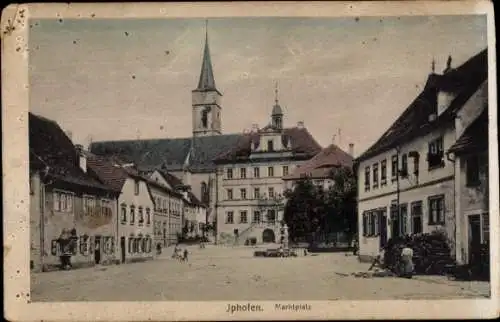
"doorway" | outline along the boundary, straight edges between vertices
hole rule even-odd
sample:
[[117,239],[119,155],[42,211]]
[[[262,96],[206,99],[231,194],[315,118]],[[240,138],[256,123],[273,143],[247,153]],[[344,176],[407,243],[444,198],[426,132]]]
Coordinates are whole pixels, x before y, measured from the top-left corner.
[[95,236],[94,250],[94,254],[95,264],[99,264],[101,260],[101,236]]
[[262,234],[262,237],[263,243],[274,243],[275,241],[275,234],[273,230],[271,229],[265,229]]
[[481,238],[481,218],[479,214],[477,215],[472,215],[468,216],[468,258],[469,264],[477,264],[480,258]]
[[124,263],[126,258],[126,242],[125,237],[121,237],[120,240],[121,258],[121,262]]

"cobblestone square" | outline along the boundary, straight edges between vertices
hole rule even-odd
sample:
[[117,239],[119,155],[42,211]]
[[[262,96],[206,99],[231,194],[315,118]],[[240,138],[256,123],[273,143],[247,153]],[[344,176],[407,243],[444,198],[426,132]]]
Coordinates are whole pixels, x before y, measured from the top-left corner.
[[344,253],[328,253],[290,258],[253,258],[253,252],[257,248],[245,247],[232,247],[208,246],[204,249],[189,247],[190,255],[188,263],[180,262],[170,258],[173,249],[164,249],[162,256],[147,262],[73,270],[31,274],[31,297],[33,301],[172,301],[247,300],[356,300],[484,298],[489,296],[489,282],[461,282],[448,280],[444,277],[426,276],[417,276],[412,279],[405,279],[390,277],[359,278],[353,277],[351,273],[368,270],[369,264],[359,262],[355,256],[348,256]]

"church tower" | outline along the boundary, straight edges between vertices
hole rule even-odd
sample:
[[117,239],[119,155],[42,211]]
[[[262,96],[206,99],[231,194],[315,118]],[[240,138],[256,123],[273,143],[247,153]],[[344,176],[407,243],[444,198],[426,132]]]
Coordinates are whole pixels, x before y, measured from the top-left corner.
[[206,26],[205,45],[203,55],[202,65],[198,85],[196,89],[192,91],[192,108],[193,136],[195,137],[202,136],[221,135],[221,99],[222,95],[217,89],[215,83],[212,64],[209,49],[207,24]]

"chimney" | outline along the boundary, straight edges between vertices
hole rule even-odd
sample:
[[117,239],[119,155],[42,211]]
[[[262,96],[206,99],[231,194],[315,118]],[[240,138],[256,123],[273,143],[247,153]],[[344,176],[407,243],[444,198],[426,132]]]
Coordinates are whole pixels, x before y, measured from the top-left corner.
[[302,129],[304,128],[304,122],[303,121],[299,121],[297,124],[297,128]]
[[353,158],[354,156],[354,145],[355,144],[351,143],[349,145],[349,153]]
[[335,146],[336,142],[336,135],[335,133],[332,137],[331,145],[332,144],[334,144]]
[[75,147],[78,159],[78,165],[82,170],[82,171],[86,173],[87,171],[87,158],[84,152],[83,145],[79,144],[76,144]]

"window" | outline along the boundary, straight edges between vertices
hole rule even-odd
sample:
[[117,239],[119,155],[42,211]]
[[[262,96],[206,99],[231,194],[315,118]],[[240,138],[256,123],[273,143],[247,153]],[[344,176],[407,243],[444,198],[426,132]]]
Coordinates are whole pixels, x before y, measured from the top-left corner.
[[232,179],[233,177],[233,170],[232,168],[228,168],[227,171],[227,179]]
[[210,203],[209,202],[209,190],[206,182],[202,182],[201,185],[201,201],[206,204]]
[[474,186],[478,186],[480,183],[480,167],[479,156],[477,155],[472,155],[474,156],[469,156],[466,160],[466,185],[470,187]]
[[244,188],[240,189],[240,199],[245,200],[247,198],[246,194],[246,190],[247,189]]
[[101,202],[101,208],[102,214],[104,217],[108,217],[112,216],[111,201],[106,199],[102,199]]
[[150,208],[146,208],[146,224],[149,225],[151,224],[151,217]]
[[408,229],[407,225],[408,219],[408,208],[407,204],[400,204],[400,230],[401,236],[404,236],[408,234]]
[[228,211],[226,215],[226,224],[233,224],[234,222],[234,213],[232,211]]
[[256,167],[255,166],[253,170],[254,172],[254,178],[259,178],[260,176],[260,168]]
[[270,151],[274,151],[273,142],[273,140],[268,140],[267,143],[267,150]]
[[260,188],[254,188],[254,199],[259,199],[260,197]]
[[378,188],[378,163],[377,163],[373,165],[373,188]]
[[379,236],[380,232],[380,216],[382,211],[380,210],[370,210],[364,212],[362,217],[363,221],[363,236],[368,237],[372,237]]
[[272,167],[268,167],[268,177],[273,177],[274,175],[274,168]]
[[429,197],[429,225],[442,225],[445,223],[444,208],[444,197],[445,196],[441,195],[439,196],[435,196]]
[[73,210],[73,194],[71,193],[62,192],[58,191],[54,191],[53,194],[53,200],[54,204],[53,207],[54,211],[65,212],[72,212]]
[[289,172],[289,170],[288,166],[283,166],[283,176],[287,176]]
[[227,189],[227,198],[228,200],[232,200],[233,198],[233,190],[231,189]]
[[261,216],[259,211],[254,211],[253,216],[253,223],[260,223],[261,219]]
[[416,202],[411,203],[411,233],[414,234],[419,234],[423,232],[423,227],[422,208],[422,204],[421,200]]
[[247,211],[240,211],[240,223],[247,223],[248,221],[247,215]]
[[269,199],[270,198],[274,198],[274,189],[273,187],[269,187],[268,190]]
[[246,168],[241,168],[240,171],[240,178],[245,179],[246,177]]
[[365,191],[369,191],[370,189],[370,167],[365,167]]
[[140,207],[138,209],[138,221],[139,225],[142,225],[144,222],[144,218],[143,209],[144,208]]
[[136,179],[134,188],[135,194],[135,195],[139,195],[139,186],[140,182],[137,180]]
[[134,206],[130,206],[130,224],[134,224],[135,220],[135,208]]
[[392,181],[395,181],[398,175],[398,157],[397,155],[393,155],[391,159],[391,175]]
[[133,253],[134,251],[133,252],[134,237],[129,237],[128,242],[128,247],[129,253]]
[[444,167],[444,156],[443,137],[440,137],[436,139],[431,141],[428,146],[428,155],[427,157],[429,171],[430,170],[437,168]]
[[121,208],[121,221],[122,223],[126,223],[127,222],[126,209],[126,205],[122,205]]
[[88,216],[93,214],[95,206],[95,201],[94,197],[90,197],[86,196],[88,197],[84,197],[84,214]]
[[274,223],[276,221],[276,217],[275,210],[271,209],[267,211],[267,221],[271,223]]
[[408,158],[407,154],[403,154],[402,156],[401,173],[402,178],[406,178],[408,175]]
[[381,163],[381,183],[380,181],[381,186],[383,186],[387,184],[387,162],[386,160],[382,160]]

